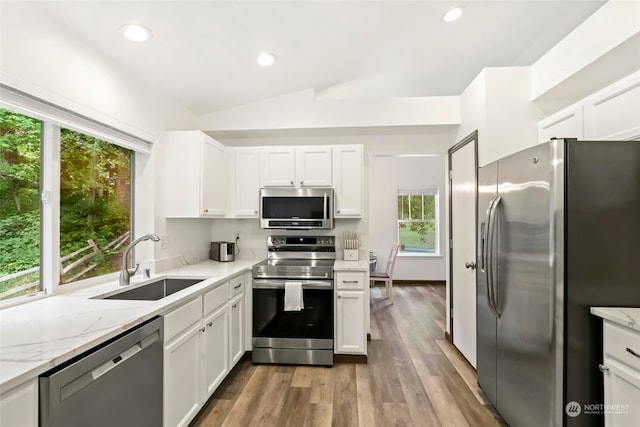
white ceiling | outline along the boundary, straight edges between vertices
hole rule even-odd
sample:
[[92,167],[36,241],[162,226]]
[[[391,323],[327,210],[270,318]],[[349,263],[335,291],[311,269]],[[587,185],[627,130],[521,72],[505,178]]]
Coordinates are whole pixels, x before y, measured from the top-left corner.
[[[200,115],[313,87],[319,97],[336,98],[459,95],[483,67],[530,65],[602,5],[604,0],[462,1],[210,1],[48,1],[37,4],[25,1],[14,3],[8,9],[4,0],[2,13],[15,13],[18,20],[21,12],[46,15],[64,30],[86,41],[90,46],[119,64],[122,68],[178,101],[194,113]],[[151,29],[154,35],[149,42],[136,44],[124,40],[118,29],[125,23],[140,23]],[[441,22],[442,13],[454,5],[465,5],[465,13],[460,20],[450,24]],[[258,67],[255,62],[258,52],[267,50],[279,56],[277,62],[269,68]]]

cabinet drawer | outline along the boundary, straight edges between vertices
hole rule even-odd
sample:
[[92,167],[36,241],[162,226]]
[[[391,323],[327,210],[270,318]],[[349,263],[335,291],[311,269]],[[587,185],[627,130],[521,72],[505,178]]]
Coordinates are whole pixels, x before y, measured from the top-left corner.
[[247,288],[247,274],[242,274],[235,277],[230,280],[230,297],[233,298],[234,296],[244,292],[245,288]]
[[624,327],[605,321],[604,324],[604,346],[605,358],[610,357],[619,361],[640,372],[640,333]]
[[365,277],[364,273],[358,272],[346,272],[342,273],[338,273],[336,276],[336,289],[355,289],[360,290],[364,289],[364,285]]
[[221,305],[227,302],[229,298],[229,282],[225,282],[213,290],[212,290],[204,294],[203,305],[203,314],[205,316],[217,308]]
[[191,301],[176,309],[164,316],[164,341],[166,345],[170,340],[193,324],[199,322],[202,317],[202,298],[199,297]]

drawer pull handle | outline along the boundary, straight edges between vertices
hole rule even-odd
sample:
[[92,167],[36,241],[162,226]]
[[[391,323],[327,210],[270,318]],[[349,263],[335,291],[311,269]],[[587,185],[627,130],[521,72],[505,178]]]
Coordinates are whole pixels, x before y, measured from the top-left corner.
[[233,304],[232,307],[233,308],[235,309],[237,306],[237,304]]
[[234,289],[237,289],[241,287],[242,285],[242,283],[241,283],[236,286],[234,286]]
[[213,322],[211,321],[212,322],[208,322],[207,325],[209,327],[211,327]]
[[204,327],[200,329],[200,332],[204,333],[205,332],[205,328]]
[[358,280],[343,280],[342,282],[346,284],[348,283],[352,283],[354,284],[358,283]]
[[640,358],[640,354],[639,354],[632,349],[628,347],[626,347],[626,351],[636,357]]
[[600,364],[599,363],[599,367],[598,365],[600,371],[604,373],[605,372],[609,371],[609,369],[606,365]]

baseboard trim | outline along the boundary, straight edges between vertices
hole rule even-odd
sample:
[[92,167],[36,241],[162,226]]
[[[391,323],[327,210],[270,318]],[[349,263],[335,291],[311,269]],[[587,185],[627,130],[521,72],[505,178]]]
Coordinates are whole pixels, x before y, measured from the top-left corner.
[[360,355],[338,354],[334,354],[334,363],[355,363],[364,364],[368,363],[368,355]]
[[446,281],[444,280],[398,280],[394,279],[393,282],[394,285],[446,285]]

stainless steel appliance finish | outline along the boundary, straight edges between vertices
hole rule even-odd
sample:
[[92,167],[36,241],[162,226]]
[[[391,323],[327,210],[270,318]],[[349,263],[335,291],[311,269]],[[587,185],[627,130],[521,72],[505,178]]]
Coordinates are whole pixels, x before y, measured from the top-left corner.
[[330,188],[260,188],[260,227],[267,229],[295,229],[299,230],[320,229],[334,229],[334,223],[334,190]]
[[232,242],[219,241],[215,242],[210,242],[210,259],[222,262],[229,262],[235,260],[235,255],[236,245]]
[[637,290],[640,274],[636,266],[640,248],[640,196],[640,142],[554,140],[507,157],[480,169],[479,178],[477,314],[478,352],[478,383],[508,424],[520,426],[594,426],[603,424],[602,413],[583,413],[577,417],[566,416],[565,405],[573,400],[582,405],[603,403],[602,374],[597,370],[601,352],[601,321],[589,315],[589,306],[639,306],[640,294]]
[[103,427],[120,426],[124,427],[153,426],[161,426],[163,421],[163,387],[162,383],[163,365],[163,318],[156,318],[107,342],[95,349],[83,354],[44,374],[39,378],[40,410],[40,427],[81,427],[90,426]]
[[[335,259],[335,236],[271,236],[268,241],[268,260],[253,267],[253,345],[252,358],[254,363],[273,363],[323,365],[329,366],[333,365],[334,313],[333,309],[334,301],[333,266]],[[285,284],[292,281],[300,282],[303,294],[304,308],[300,311],[284,311]]]

